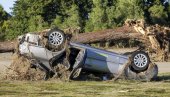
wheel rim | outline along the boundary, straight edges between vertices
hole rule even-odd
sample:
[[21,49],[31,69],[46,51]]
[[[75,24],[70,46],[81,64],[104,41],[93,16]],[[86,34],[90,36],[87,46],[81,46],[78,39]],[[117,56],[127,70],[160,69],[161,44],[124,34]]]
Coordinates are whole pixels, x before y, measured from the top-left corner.
[[147,64],[147,57],[143,54],[137,54],[134,58],[134,65],[135,65],[140,68],[145,67]]
[[49,40],[50,44],[57,46],[62,44],[62,43],[64,39],[62,38],[64,38],[62,34],[60,32],[56,31],[54,32],[52,32],[49,36]]

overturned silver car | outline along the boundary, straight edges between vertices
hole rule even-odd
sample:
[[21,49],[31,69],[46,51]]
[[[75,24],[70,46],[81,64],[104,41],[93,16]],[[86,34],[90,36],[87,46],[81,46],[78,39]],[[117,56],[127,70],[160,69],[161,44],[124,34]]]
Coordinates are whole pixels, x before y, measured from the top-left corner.
[[[28,33],[24,35],[19,37],[19,51],[20,55],[24,56],[29,59],[32,60],[32,67],[36,67],[46,72],[46,74],[44,78],[46,80],[49,78],[53,77],[53,76],[58,73],[55,71],[55,66],[59,64],[61,62],[66,69],[71,72],[69,78],[70,79],[76,79],[80,78],[82,74],[87,74],[91,73],[96,75],[96,76],[100,75],[103,79],[104,80],[111,78],[118,78],[123,76],[128,79],[140,79],[149,80],[153,79],[157,77],[158,71],[157,65],[153,64],[150,60],[148,54],[143,51],[136,51],[130,55],[125,55],[112,52],[92,47],[84,44],[67,41],[67,35],[64,34],[64,32],[58,29],[53,29],[47,32],[45,36],[43,36],[36,34]],[[47,42],[45,46],[42,42],[45,37],[47,40]]]

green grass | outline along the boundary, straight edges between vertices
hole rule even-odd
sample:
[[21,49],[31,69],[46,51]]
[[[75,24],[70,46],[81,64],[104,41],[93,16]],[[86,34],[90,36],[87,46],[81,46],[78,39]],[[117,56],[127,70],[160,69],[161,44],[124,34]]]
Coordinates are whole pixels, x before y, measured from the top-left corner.
[[4,96],[6,97],[10,96],[17,97],[23,97],[27,96],[32,97],[38,97],[36,96],[45,97],[97,97],[95,96],[102,97],[169,97],[170,93],[170,73],[168,74],[161,74],[159,77],[158,81],[148,82],[133,81],[127,80],[109,81],[76,81],[66,82],[51,80],[53,81],[0,81],[0,96]]

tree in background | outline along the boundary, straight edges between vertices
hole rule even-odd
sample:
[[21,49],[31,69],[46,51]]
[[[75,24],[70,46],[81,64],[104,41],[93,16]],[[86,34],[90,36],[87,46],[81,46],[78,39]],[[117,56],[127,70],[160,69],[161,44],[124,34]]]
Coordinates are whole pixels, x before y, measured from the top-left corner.
[[5,31],[7,24],[6,26],[6,21],[11,17],[6,11],[5,12],[3,8],[0,4],[0,40],[4,40]]
[[166,25],[170,24],[170,18],[169,20],[170,16],[170,13],[169,8],[170,8],[168,0],[144,0],[145,4],[144,9],[145,15],[144,15],[147,22],[151,24],[159,24]]
[[89,14],[88,15],[89,18],[86,24],[86,28],[85,31],[88,32],[93,31],[100,30],[108,28],[108,17],[106,12],[107,4],[107,0],[93,0],[93,5],[92,12]]
[[85,32],[85,28],[87,24],[86,24],[89,18],[89,15],[92,11],[93,1],[91,0],[75,0],[76,5],[78,5],[79,9],[78,8],[79,14],[81,21],[80,28],[81,26],[81,32]]
[[166,11],[168,16],[167,21],[168,24],[166,25],[170,25],[170,0],[163,0],[163,3],[162,1],[164,8],[165,6],[165,11]]
[[27,29],[28,25],[27,20],[17,20],[14,18],[12,18],[6,22],[6,26],[7,24],[6,28],[6,32],[5,39],[10,40],[11,40],[17,37],[17,36],[25,33],[28,32]]
[[117,0],[108,0],[107,5],[106,11],[108,18],[108,26],[109,28],[113,28],[113,27],[117,26],[116,21],[115,15],[118,14],[114,11],[116,11],[116,6]]
[[81,27],[82,22],[81,19],[79,11],[79,8],[74,1],[75,0],[69,0],[67,3],[66,1],[68,0],[62,0],[61,3],[60,7],[61,6],[58,13],[61,13],[56,15],[56,19],[54,21],[54,25],[58,27],[63,29],[70,28],[77,28]]
[[168,16],[167,10],[166,12],[165,10],[165,6],[163,6],[160,0],[156,0],[151,3],[153,4],[148,10],[150,14],[150,16],[151,22],[155,24],[155,23],[160,24],[167,24]]
[[18,36],[19,35],[29,32],[42,30],[43,29],[49,27],[47,22],[44,21],[44,20],[46,17],[47,16],[43,14],[46,13],[46,14],[48,13],[44,11],[44,7],[49,4],[49,2],[52,0],[45,0],[47,1],[41,0],[17,0],[15,3],[13,10],[13,17],[9,20],[7,24],[9,25],[7,30],[5,31],[7,32],[6,39],[12,39]]
[[42,30],[47,26],[49,25],[45,22],[44,22],[43,18],[39,15],[35,16],[32,16],[28,21],[28,30],[29,32],[33,32]]
[[9,17],[7,13],[3,11],[2,5],[1,7],[0,5],[0,16],[1,14],[0,21],[0,39],[13,39],[19,35],[29,32],[35,32],[48,28],[57,27],[60,29],[74,28],[72,29],[80,28],[81,32],[88,32],[105,29],[111,28],[119,26],[122,26],[125,20],[129,18],[130,19],[144,19],[149,23],[156,23],[165,25],[169,25],[170,23],[170,9],[169,2],[166,1],[168,0],[16,0],[15,3],[13,10],[12,17],[10,18],[6,18]]
[[0,25],[2,25],[4,21],[8,19],[10,15],[6,12],[4,10],[2,6],[0,4]]
[[117,0],[116,5],[115,11],[114,12],[114,16],[112,16],[116,19],[115,20],[117,26],[121,26],[124,22],[125,20],[129,18],[132,19],[144,19],[144,12],[143,7],[144,5],[142,0]]

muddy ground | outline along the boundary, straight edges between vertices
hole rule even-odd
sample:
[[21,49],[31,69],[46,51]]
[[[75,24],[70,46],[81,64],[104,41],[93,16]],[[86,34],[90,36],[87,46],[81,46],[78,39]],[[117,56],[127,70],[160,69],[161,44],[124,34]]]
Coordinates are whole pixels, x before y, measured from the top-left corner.
[[[13,61],[14,60],[13,57],[13,53],[0,53],[0,74],[1,76],[5,74],[6,69],[8,69],[8,68]],[[170,62],[154,62],[158,65],[159,71],[159,73],[166,73],[170,72]],[[114,49],[109,49],[109,51],[113,51],[119,53],[123,53],[128,51],[132,51],[136,49],[135,48],[131,49],[127,48],[121,49],[116,48]]]

